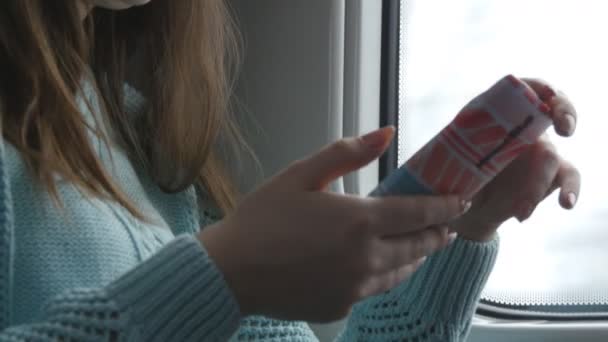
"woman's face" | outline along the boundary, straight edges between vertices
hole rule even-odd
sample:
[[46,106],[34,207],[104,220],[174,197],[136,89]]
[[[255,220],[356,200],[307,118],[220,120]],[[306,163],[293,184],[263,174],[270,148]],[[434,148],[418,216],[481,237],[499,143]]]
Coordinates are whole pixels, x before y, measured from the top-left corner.
[[105,8],[110,9],[117,9],[115,10],[126,9],[135,6],[139,6],[144,5],[150,2],[152,0],[90,0],[93,6]]

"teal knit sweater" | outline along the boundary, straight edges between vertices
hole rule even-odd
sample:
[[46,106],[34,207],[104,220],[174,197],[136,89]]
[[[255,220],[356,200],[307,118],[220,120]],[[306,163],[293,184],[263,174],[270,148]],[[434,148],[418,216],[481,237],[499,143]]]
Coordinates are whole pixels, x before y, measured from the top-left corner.
[[[212,221],[194,188],[175,194],[165,194],[116,146],[107,147],[91,135],[99,157],[115,180],[130,198],[152,220],[141,222],[115,203],[83,196],[73,185],[58,179],[58,188],[65,209],[60,210],[27,170],[19,152],[7,141],[0,141],[0,341],[222,341],[230,339],[237,341],[316,341],[315,336],[305,322],[278,321],[262,317],[241,317],[237,303],[221,274],[193,234]],[[414,276],[390,292],[365,300],[355,306],[339,341],[461,341],[466,336],[479,294],[493,265],[497,251],[497,241],[481,244],[458,239],[449,248],[431,257]],[[84,117],[90,119],[98,113],[88,111],[83,99],[96,103],[96,97],[90,87],[86,87],[79,99]],[[127,87],[127,106],[134,111],[143,101],[136,92]]]

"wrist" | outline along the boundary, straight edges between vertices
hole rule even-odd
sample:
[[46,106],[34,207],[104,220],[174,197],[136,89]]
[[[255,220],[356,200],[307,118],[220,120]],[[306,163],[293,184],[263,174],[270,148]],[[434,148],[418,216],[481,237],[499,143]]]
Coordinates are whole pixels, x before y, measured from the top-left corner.
[[480,233],[472,232],[465,231],[467,232],[458,233],[458,236],[463,239],[466,240],[474,242],[478,242],[483,243],[491,241],[496,237],[496,231],[492,232],[484,232]]
[[459,237],[466,240],[477,242],[487,242],[493,240],[501,223],[495,223],[483,222],[475,218],[475,216],[466,214],[451,225],[453,231],[457,232]]
[[221,234],[221,228],[218,222],[205,228],[197,234],[197,238],[207,251],[207,253],[222,275],[225,281],[235,298],[239,306],[239,310],[242,316],[252,315],[253,313],[247,294],[246,287],[244,288],[240,285],[244,283],[239,278],[239,265],[234,263],[230,253],[225,253],[230,249],[226,246],[232,246],[227,241],[225,234]]

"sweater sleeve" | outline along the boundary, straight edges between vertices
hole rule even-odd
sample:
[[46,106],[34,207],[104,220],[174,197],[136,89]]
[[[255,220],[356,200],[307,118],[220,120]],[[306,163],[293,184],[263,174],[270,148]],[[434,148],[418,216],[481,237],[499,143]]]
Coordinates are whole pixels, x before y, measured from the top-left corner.
[[3,141],[0,141],[0,341],[7,341],[169,341],[225,341],[237,330],[240,320],[238,304],[219,271],[208,256],[200,242],[192,235],[179,236],[153,256],[106,287],[93,289],[74,289],[55,298],[46,309],[44,319],[30,325],[12,326],[11,316],[12,306],[13,240],[13,215],[11,194]]
[[[180,236],[150,259],[105,288],[91,289],[75,289],[55,298],[47,308],[45,320],[31,325],[5,327],[4,331],[0,332],[0,340],[17,341],[46,341],[67,340],[90,341],[218,341],[227,340],[238,328],[240,316],[237,304],[218,271],[210,261],[199,242],[193,236]],[[11,304],[4,299],[1,303],[4,312]]]
[[464,341],[469,331],[471,322],[479,297],[494,264],[498,250],[498,238],[486,243],[472,242],[458,238],[451,246],[429,258],[421,268],[409,279],[394,289],[383,294],[365,300],[355,306],[345,329],[338,340],[347,341]]

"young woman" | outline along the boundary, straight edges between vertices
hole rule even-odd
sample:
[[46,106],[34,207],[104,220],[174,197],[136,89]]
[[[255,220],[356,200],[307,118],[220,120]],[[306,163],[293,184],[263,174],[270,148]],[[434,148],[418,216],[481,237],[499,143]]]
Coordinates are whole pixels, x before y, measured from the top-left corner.
[[[385,128],[360,138],[347,138],[297,162],[238,201],[225,165],[227,144],[240,138],[229,116],[235,34],[224,0],[5,0],[0,3],[0,109],[3,138],[0,142],[0,339],[13,341],[48,340],[153,341],[316,340],[304,321],[329,321],[351,315],[341,341],[435,340],[454,341],[465,338],[478,296],[492,267],[497,250],[496,229],[512,215],[524,221],[546,195],[559,188],[561,206],[572,209],[578,196],[580,179],[577,170],[561,159],[548,141],[539,141],[470,203],[453,196],[433,197],[363,198],[325,192],[328,182],[377,158],[392,140],[393,128]],[[562,94],[555,94],[543,81],[527,80],[533,89],[550,100],[558,134],[572,135],[576,121],[576,111]],[[448,235],[447,222],[460,236]]]

